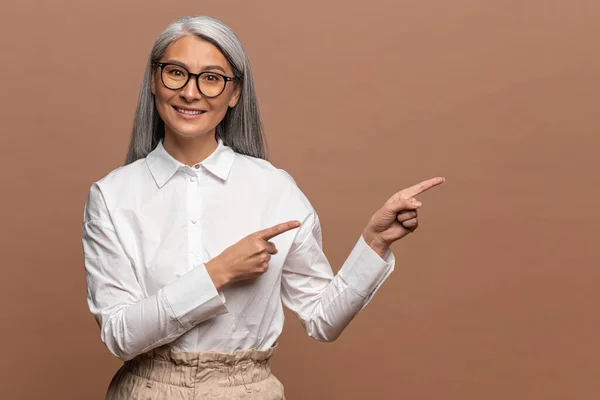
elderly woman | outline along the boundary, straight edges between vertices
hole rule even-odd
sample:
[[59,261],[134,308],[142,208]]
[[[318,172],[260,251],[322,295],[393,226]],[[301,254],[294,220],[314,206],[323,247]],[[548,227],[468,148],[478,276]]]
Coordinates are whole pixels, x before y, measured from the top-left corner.
[[241,42],[225,24],[210,17],[184,17],[171,24],[157,39],[151,51],[141,89],[126,163],[92,185],[86,205],[82,235],[88,291],[88,304],[99,325],[103,341],[112,353],[126,362],[111,381],[106,399],[284,399],[283,385],[271,374],[269,362],[284,324],[283,304],[295,313],[310,336],[321,341],[334,341],[359,311],[364,308],[394,268],[394,257],[388,246],[417,228],[417,194],[443,182],[444,178],[434,178],[394,194],[371,218],[341,269],[335,277],[322,249],[321,227],[316,212],[289,174],[266,161],[265,144],[250,66]]

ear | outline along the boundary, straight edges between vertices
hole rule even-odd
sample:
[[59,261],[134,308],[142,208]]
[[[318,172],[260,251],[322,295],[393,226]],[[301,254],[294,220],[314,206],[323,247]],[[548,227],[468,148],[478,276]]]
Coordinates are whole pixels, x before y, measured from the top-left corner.
[[156,71],[157,70],[153,69],[151,75],[151,91],[153,95],[156,95],[156,85],[155,87],[156,82],[155,75],[156,75]]
[[231,97],[228,104],[229,107],[232,108],[237,104],[241,95],[241,84],[237,82],[240,82],[238,81],[234,81],[235,83],[234,87],[235,87]]

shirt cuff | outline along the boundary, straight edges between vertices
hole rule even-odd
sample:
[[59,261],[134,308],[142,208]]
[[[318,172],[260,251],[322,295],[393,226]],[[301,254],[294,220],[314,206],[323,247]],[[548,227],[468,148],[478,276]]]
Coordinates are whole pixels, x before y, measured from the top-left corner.
[[346,283],[361,296],[366,297],[372,293],[393,270],[395,262],[395,258],[391,250],[387,251],[383,259],[367,244],[362,236],[360,238],[339,272]]
[[225,297],[217,291],[206,269],[205,264],[200,264],[175,281],[163,288],[163,293],[170,306],[175,316],[185,328],[190,329],[200,322],[228,312],[225,303]]

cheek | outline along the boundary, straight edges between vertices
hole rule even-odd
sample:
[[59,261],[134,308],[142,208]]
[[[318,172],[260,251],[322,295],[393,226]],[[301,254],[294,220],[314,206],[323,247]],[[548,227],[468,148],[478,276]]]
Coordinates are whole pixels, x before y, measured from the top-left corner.
[[207,100],[213,112],[220,117],[224,116],[228,109],[228,98],[224,97],[223,98],[217,97],[219,98]]
[[167,111],[170,106],[169,103],[174,95],[170,92],[166,92],[160,89],[156,91],[154,100],[156,108],[158,111],[160,116],[164,119],[165,117],[163,114]]

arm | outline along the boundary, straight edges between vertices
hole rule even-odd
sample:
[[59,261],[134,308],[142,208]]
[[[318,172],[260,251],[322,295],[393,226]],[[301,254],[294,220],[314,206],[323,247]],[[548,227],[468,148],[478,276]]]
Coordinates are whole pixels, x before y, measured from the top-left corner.
[[389,248],[392,243],[412,232],[418,227],[417,210],[422,204],[413,197],[444,182],[444,178],[439,177],[430,179],[396,193],[374,214],[365,228],[359,240],[335,278],[330,266],[322,250],[322,236],[318,217],[303,194],[291,178],[292,200],[282,204],[294,203],[299,200],[309,211],[308,216],[301,228],[283,266],[282,277],[282,299],[284,304],[296,313],[309,335],[314,338],[325,341],[331,341],[336,339],[359,311],[367,305],[381,285],[394,269],[395,259]]
[[91,188],[86,205],[82,237],[87,285],[87,299],[90,310],[101,328],[101,339],[112,353],[123,360],[128,360],[151,349],[173,341],[197,324],[203,321],[228,312],[203,264],[199,264],[189,272],[163,288],[153,296],[146,297],[138,281],[132,264],[126,254],[116,233],[99,187],[95,185]]
[[322,341],[334,341],[359,311],[367,305],[381,285],[393,270],[395,261],[392,253],[387,250],[384,260],[367,245],[362,236],[343,265],[338,274],[334,276],[330,265],[322,249],[322,240],[321,229],[318,217],[313,211],[302,226],[283,266],[282,281],[282,299],[284,304],[298,316],[309,336]]

